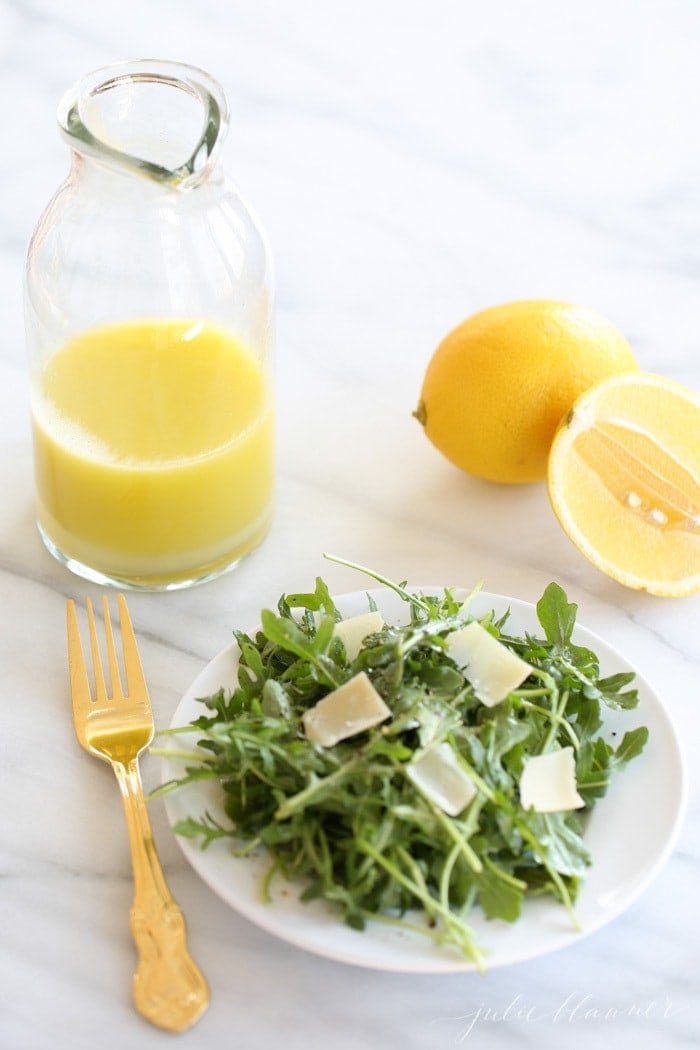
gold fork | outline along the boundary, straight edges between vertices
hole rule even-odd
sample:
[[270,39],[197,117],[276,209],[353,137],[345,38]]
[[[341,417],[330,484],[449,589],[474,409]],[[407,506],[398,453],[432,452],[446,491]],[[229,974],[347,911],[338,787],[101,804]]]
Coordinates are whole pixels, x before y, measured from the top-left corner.
[[87,599],[87,612],[94,679],[94,695],[91,688],[79,633],[75,603],[69,600],[67,610],[69,667],[75,729],[81,745],[90,753],[112,764],[121,792],[131,848],[135,891],[130,917],[131,928],[138,954],[138,965],[133,978],[133,998],[138,1011],[154,1025],[172,1031],[182,1031],[197,1021],[209,1003],[208,984],[187,951],[185,919],[169,890],[160,865],[144,799],[137,756],[153,741],[154,723],[145,679],[125,598],[121,593],[118,597],[123,657],[126,674],[126,693],[123,689],[107,598],[103,597],[104,627],[112,695],[107,693],[92,603]]

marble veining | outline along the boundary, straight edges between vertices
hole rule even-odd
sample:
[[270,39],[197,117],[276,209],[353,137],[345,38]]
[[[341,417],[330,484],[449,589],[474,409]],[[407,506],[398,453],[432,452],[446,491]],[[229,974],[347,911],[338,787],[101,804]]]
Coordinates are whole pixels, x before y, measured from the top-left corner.
[[[600,310],[626,333],[642,367],[700,388],[696,303],[700,264],[700,145],[695,134],[700,10],[696,4],[593,0],[423,4],[393,0],[282,4],[267,0],[81,4],[78,0],[0,0],[0,89],[4,97],[0,167],[0,291],[4,329],[0,352],[0,422],[3,444],[0,514],[1,659],[0,806],[0,1050],[157,1049],[170,1039],[138,1018],[129,1001],[134,954],[127,923],[132,891],[125,829],[112,773],[82,753],[73,733],[66,675],[64,601],[95,592],[52,561],[35,532],[22,308],[23,257],[36,220],[69,167],[53,118],[60,94],[88,69],[127,57],[157,56],[199,64],[220,79],[232,103],[225,166],[267,226],[277,269],[279,450],[276,520],[267,541],[232,574],[190,592],[134,596],[130,602],[159,728],[166,727],[182,694],[203,666],[283,591],[309,588],[320,573],[336,593],[363,586],[355,575],[321,557],[328,550],[416,583],[474,584],[533,602],[552,578],[564,584],[584,623],[632,662],[666,701],[690,761],[689,810],[674,853],[641,897],[610,925],[559,953],[478,976],[406,976],[366,971],[308,955],[253,927],[214,896],[185,862],[158,800],[151,804],[154,832],[168,881],[187,918],[191,951],[211,982],[209,1013],[179,1041],[188,1047],[439,1050],[455,1046],[644,1050],[696,1046],[700,1040],[697,886],[700,833],[698,681],[700,598],[669,601],[624,590],[580,557],[557,525],[543,486],[495,487],[461,475],[435,452],[412,417],[427,359],[442,336],[475,309],[510,299],[539,297],[572,299]],[[159,761],[146,757],[141,766],[147,790],[159,783]],[[644,834],[645,813],[629,834]]]

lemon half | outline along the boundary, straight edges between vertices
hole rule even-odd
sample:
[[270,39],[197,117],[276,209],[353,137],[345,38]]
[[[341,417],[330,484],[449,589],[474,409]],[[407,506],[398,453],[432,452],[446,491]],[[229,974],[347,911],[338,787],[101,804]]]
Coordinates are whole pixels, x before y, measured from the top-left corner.
[[700,398],[686,387],[657,375],[642,372],[613,377],[595,386],[576,401],[555,436],[549,459],[548,490],[553,509],[568,536],[597,567],[622,584],[660,596],[682,596],[700,590]]

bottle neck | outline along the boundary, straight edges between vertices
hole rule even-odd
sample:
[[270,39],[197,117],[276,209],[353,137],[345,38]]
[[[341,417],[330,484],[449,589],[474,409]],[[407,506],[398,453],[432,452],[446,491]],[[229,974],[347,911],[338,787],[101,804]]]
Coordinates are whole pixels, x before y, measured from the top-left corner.
[[88,160],[99,163],[103,174],[108,170],[123,174],[139,175],[159,185],[186,189],[201,182],[211,170],[227,128],[228,107],[220,86],[205,74],[188,66],[153,61],[129,63],[96,71],[84,78],[63,97],[58,112],[59,125],[73,152],[74,166],[81,171]]

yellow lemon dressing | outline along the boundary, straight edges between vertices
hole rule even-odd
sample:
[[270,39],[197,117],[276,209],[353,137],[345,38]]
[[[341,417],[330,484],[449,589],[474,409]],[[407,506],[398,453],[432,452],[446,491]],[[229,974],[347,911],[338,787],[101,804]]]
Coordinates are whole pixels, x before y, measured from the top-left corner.
[[274,423],[271,396],[264,370],[250,351],[232,335],[208,322],[176,320],[145,320],[92,329],[73,338],[47,361],[32,408],[39,523],[49,540],[63,556],[125,580],[157,582],[198,577],[233,562],[255,546],[270,525],[274,459]]

